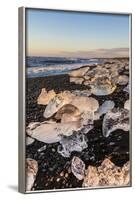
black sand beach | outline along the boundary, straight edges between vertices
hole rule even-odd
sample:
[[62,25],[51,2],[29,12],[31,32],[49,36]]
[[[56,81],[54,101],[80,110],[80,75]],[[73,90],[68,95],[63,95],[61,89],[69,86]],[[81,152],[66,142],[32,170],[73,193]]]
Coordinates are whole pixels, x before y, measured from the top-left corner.
[[[72,157],[75,155],[79,157],[83,160],[87,167],[90,165],[99,166],[105,158],[110,158],[116,165],[121,166],[129,160],[129,133],[121,130],[117,130],[112,133],[108,138],[105,138],[102,133],[102,119],[94,121],[94,128],[87,134],[88,138],[88,148],[83,150],[82,152],[72,152],[71,157],[67,158],[62,157],[57,151],[58,143],[50,144],[46,144],[35,140],[35,142],[28,146],[26,146],[26,157],[35,159],[38,163],[39,168],[37,176],[32,190],[41,190],[56,189],[73,188],[77,188],[82,187],[82,182],[84,181],[79,181],[71,172],[70,168]],[[40,93],[42,88],[46,88],[47,92],[52,89],[57,93],[63,91],[68,90],[72,91],[77,89],[81,90],[89,88],[88,86],[73,84],[75,83],[70,83],[68,75],[56,75],[58,76],[53,76],[38,78],[27,78],[26,81],[26,126],[31,122],[40,122],[44,121],[43,113],[45,109],[45,106],[37,104],[37,99]],[[120,86],[110,95],[104,96],[100,96],[90,95],[99,101],[100,106],[105,100],[113,100],[116,107],[122,108],[126,100],[129,99],[129,94],[123,91],[124,86]],[[45,145],[46,145],[46,149],[42,152],[38,152],[38,149]]]

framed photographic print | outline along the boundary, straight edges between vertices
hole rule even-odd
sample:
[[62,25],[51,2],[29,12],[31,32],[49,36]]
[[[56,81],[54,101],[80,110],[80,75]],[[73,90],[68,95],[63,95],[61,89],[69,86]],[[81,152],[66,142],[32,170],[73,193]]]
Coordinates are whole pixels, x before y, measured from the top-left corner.
[[115,13],[72,11],[42,9],[36,8],[25,8],[23,7],[19,9],[19,191],[23,193],[41,192],[101,188],[110,188],[131,186],[131,167],[132,163],[131,156],[131,63],[131,25],[132,15],[129,13]]

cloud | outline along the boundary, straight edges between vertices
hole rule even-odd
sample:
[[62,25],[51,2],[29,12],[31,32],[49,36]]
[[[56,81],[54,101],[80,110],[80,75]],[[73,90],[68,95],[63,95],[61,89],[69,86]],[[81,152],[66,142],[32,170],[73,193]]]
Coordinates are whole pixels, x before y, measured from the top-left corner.
[[96,49],[88,51],[84,51],[70,52],[61,52],[62,55],[61,56],[79,57],[87,57],[94,58],[98,58],[102,57],[100,58],[117,57],[128,57],[129,55],[129,48],[113,48],[109,49]]

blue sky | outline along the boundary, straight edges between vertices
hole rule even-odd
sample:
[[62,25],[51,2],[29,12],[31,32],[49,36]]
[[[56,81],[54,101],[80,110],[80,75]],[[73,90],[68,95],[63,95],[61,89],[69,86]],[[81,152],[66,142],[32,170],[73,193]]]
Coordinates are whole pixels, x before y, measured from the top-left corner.
[[26,15],[27,44],[27,55],[44,56],[71,56],[76,57],[80,56],[85,57],[101,57],[105,55],[111,56],[121,56],[128,55],[129,41],[129,16],[127,15],[96,14],[92,13],[79,13],[56,11],[52,11],[33,9],[28,9]]

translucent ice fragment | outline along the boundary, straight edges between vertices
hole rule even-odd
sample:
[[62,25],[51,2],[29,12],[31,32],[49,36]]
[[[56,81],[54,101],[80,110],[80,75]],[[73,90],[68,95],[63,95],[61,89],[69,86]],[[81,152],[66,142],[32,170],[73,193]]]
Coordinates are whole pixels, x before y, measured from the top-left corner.
[[74,175],[78,180],[82,180],[84,177],[85,168],[85,164],[79,157],[75,156],[72,158],[71,166],[71,170]]
[[64,157],[70,157],[71,153],[71,152],[75,151],[80,152],[84,149],[88,147],[87,142],[87,138],[83,133],[79,133],[77,132],[75,133],[71,136],[67,137],[63,137],[63,138],[60,142],[61,145],[58,146],[58,153],[59,153]]
[[98,111],[100,115],[100,116],[106,113],[112,109],[114,108],[115,104],[113,101],[109,100],[105,101],[99,108]]
[[106,138],[107,137],[111,134],[110,133],[118,129],[123,129],[121,130],[128,131],[129,129],[129,110],[123,108],[119,109],[121,108],[114,108],[114,109],[110,111],[104,116],[102,128],[103,134]]

